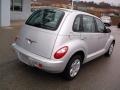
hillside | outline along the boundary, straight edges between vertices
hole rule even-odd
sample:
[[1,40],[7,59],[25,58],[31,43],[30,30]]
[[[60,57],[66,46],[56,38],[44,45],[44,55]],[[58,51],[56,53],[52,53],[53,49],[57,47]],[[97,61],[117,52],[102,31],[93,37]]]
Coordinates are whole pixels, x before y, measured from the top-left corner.
[[[37,0],[38,5],[39,3],[44,5],[45,4],[49,4],[47,5],[54,4],[67,4],[71,2],[68,0]],[[31,0],[33,1],[35,0]]]

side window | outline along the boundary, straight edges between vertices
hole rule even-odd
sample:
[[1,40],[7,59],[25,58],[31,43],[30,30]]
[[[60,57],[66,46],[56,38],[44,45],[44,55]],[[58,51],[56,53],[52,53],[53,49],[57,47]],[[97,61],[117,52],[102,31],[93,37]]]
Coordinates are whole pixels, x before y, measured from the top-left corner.
[[95,32],[95,25],[93,17],[85,15],[83,15],[83,24],[84,32]]
[[80,32],[80,21],[81,17],[79,16],[78,15],[75,19],[73,26],[73,31],[78,32]]
[[96,21],[98,32],[104,33],[103,32],[105,27],[101,20],[97,19],[95,19]]

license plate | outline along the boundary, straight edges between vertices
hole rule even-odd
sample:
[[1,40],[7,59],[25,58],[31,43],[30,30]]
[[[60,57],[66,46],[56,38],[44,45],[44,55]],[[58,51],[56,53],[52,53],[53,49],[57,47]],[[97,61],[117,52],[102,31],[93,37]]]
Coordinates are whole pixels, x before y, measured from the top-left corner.
[[26,55],[25,55],[21,53],[20,52],[21,60],[21,61],[28,65],[33,66],[37,63],[34,61],[35,59]]
[[37,64],[37,62],[35,62],[35,59],[31,57],[28,57],[28,59],[29,59],[32,66],[33,66]]
[[24,55],[25,54],[20,53],[21,57],[21,61],[25,63],[26,64],[31,65],[31,63],[28,56]]

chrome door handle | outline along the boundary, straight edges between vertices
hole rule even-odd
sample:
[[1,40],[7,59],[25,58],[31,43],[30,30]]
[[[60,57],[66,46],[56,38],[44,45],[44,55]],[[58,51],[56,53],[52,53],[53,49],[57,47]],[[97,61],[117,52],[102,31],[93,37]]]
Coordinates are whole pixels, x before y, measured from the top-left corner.
[[81,40],[86,40],[88,38],[86,37],[82,37]]

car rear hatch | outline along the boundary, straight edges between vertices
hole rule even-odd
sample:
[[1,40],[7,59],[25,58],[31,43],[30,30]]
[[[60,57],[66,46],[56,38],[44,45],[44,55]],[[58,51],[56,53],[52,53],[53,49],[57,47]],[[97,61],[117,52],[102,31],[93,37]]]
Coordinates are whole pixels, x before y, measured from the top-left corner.
[[63,11],[51,9],[41,9],[41,10],[34,12],[26,22],[26,23],[22,28],[19,35],[19,39],[15,43],[26,50],[38,55],[48,58],[50,58],[52,53],[53,48],[58,34],[60,27],[62,24],[64,20],[62,19],[65,19],[64,15],[65,13]]

